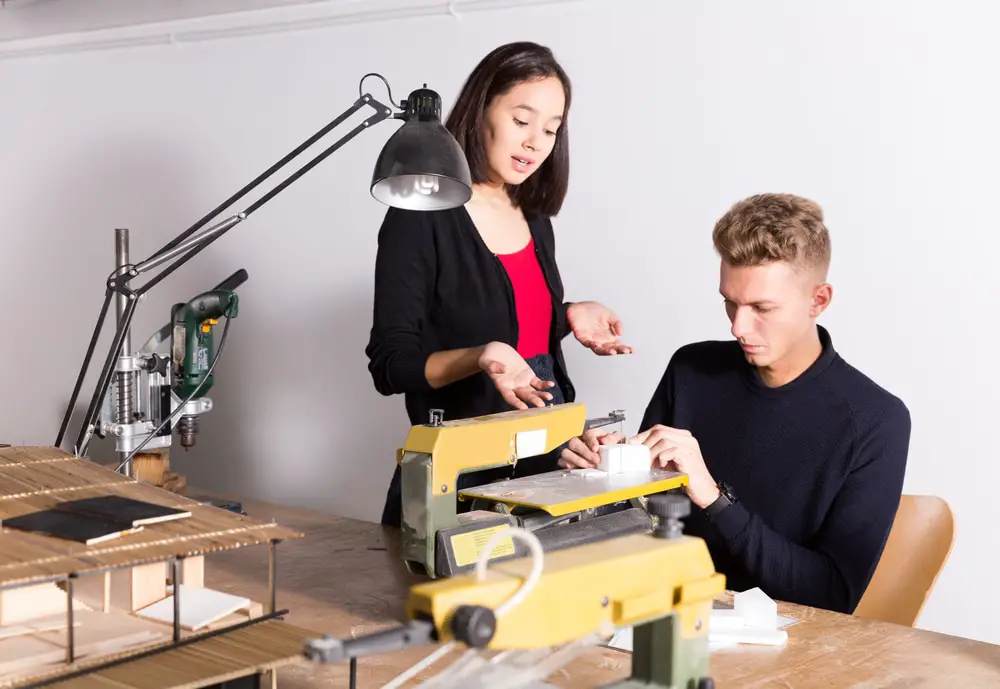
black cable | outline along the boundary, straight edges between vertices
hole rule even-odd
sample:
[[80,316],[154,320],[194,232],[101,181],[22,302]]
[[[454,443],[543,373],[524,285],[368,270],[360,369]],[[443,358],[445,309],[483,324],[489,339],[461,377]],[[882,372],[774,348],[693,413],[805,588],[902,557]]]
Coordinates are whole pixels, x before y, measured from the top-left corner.
[[359,82],[359,97],[364,97],[363,88],[363,83],[366,78],[371,77],[377,77],[384,83],[387,89],[390,103],[393,107],[399,107],[392,95],[391,88],[385,77],[378,73],[373,72],[364,75]]
[[215,357],[207,372],[198,385],[160,424],[157,428],[152,431],[142,443],[138,446],[115,468],[116,473],[122,468],[158,434],[171,419],[183,409],[187,403],[194,399],[207,380],[211,377],[216,366],[221,358],[231,321],[232,306],[225,315],[226,320]]

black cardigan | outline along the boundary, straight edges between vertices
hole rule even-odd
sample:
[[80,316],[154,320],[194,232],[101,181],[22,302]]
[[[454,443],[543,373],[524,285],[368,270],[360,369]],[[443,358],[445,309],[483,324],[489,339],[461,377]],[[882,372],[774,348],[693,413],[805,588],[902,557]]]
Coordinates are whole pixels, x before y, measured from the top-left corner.
[[[445,419],[459,419],[510,410],[487,375],[481,372],[436,390],[425,379],[425,363],[429,355],[437,351],[477,346],[496,340],[517,347],[518,328],[512,288],[501,262],[486,246],[465,207],[440,211],[409,211],[390,207],[379,230],[374,286],[373,323],[366,352],[374,385],[382,395],[403,394],[411,425],[427,423],[430,409],[443,409]],[[552,296],[554,306],[549,348],[555,362],[555,376],[567,402],[575,400],[575,391],[566,369],[560,341],[569,333],[563,287],[556,262],[553,228],[549,218],[527,216],[537,255]]]

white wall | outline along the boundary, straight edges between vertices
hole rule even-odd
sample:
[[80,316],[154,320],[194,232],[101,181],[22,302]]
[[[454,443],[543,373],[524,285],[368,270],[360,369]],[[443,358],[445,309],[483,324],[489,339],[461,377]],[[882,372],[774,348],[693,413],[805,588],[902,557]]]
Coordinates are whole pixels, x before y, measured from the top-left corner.
[[[51,444],[85,347],[113,259],[113,227],[130,227],[134,254],[147,255],[353,102],[359,76],[375,69],[389,77],[397,100],[425,81],[450,103],[469,69],[493,46],[514,39],[535,39],[553,47],[575,81],[572,190],[557,225],[559,257],[570,299],[601,298],[621,312],[636,356],[600,360],[571,344],[567,355],[583,399],[596,414],[624,406],[634,427],[669,355],[685,341],[728,336],[709,235],[713,223],[732,201],[760,191],[793,191],[823,203],[833,235],[835,301],[824,319],[841,354],[908,402],[914,424],[906,492],[944,495],[955,509],[959,533],[952,556],[921,621],[923,627],[1000,642],[992,594],[996,508],[996,392],[994,287],[998,224],[992,204],[1000,178],[1000,112],[994,84],[1000,51],[991,33],[1000,11],[983,3],[845,2],[840,3],[593,1],[379,22],[237,39],[0,61],[0,164],[1,294],[0,441]],[[140,308],[136,332],[145,334],[165,321],[171,302],[186,299],[242,266],[250,273],[213,392],[217,405],[192,453],[175,459],[194,484],[366,519],[377,519],[396,448],[407,431],[401,398],[381,399],[371,386],[363,350],[368,337],[375,239],[383,209],[366,193],[373,160],[395,124],[361,136],[162,285]],[[365,84],[378,97],[385,93],[374,79]]]

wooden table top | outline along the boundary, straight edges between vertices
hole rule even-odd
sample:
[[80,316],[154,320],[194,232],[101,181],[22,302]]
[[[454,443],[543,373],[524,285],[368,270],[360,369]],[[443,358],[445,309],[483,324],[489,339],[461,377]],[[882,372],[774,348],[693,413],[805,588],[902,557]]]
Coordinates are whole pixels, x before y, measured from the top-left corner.
[[[924,687],[1000,688],[1000,646],[791,604],[779,604],[779,613],[801,621],[788,628],[788,643],[782,648],[744,646],[716,651],[711,654],[710,671],[718,689],[845,687],[884,689]],[[396,553],[396,532],[376,524],[244,500],[244,509],[252,516],[304,532],[306,537],[277,545],[278,608],[290,609],[286,619],[292,624],[340,637],[363,634],[399,625],[404,618],[403,603],[407,588],[414,582]],[[266,602],[267,598],[267,548],[250,548],[206,557],[206,586]],[[596,646],[546,681],[563,688],[586,689],[601,687],[629,675],[631,654]],[[426,647],[358,659],[359,688],[379,687],[435,649]],[[301,689],[320,686],[347,687],[348,664],[313,665],[305,662],[279,671],[278,686],[282,689]],[[418,677],[425,677],[447,666],[447,656]]]

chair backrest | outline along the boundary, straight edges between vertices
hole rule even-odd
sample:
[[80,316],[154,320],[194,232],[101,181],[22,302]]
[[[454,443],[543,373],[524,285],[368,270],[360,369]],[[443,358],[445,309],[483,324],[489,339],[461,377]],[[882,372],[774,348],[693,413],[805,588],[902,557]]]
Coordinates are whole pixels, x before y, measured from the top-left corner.
[[903,495],[884,550],[872,579],[854,613],[855,616],[911,626],[915,624],[951,551],[955,529],[953,514],[947,502],[940,497],[927,495]]

